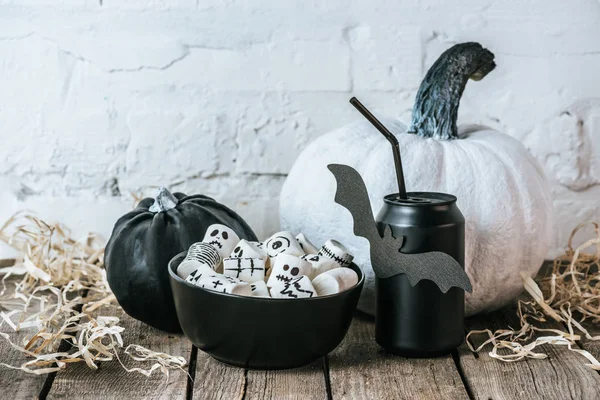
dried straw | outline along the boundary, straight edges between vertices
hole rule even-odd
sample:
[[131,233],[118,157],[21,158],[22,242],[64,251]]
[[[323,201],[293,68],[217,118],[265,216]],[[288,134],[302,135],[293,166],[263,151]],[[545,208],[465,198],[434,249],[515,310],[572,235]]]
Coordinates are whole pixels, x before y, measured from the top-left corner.
[[[0,363],[4,367],[39,375],[61,370],[71,363],[84,362],[92,369],[98,368],[98,362],[112,361],[116,358],[127,372],[137,372],[150,376],[155,369],[161,371],[167,378],[171,369],[182,369],[186,364],[185,358],[152,351],[132,343],[123,351],[135,361],[154,363],[148,368],[125,368],[119,357],[119,349],[124,347],[122,336],[124,328],[119,325],[119,317],[98,315],[101,308],[114,302],[115,298],[108,285],[103,265],[104,243],[97,235],[89,234],[81,240],[73,239],[70,230],[60,223],[50,224],[27,212],[19,212],[11,217],[0,229],[0,239],[19,252],[19,256],[14,260],[0,262],[0,276],[3,276],[0,291],[0,328],[4,323],[14,330],[31,329],[33,335],[27,335],[23,343],[14,343],[8,334],[0,332],[1,336],[15,349],[30,358],[19,367]],[[58,352],[61,341],[67,341],[71,350]]]
[[[530,295],[533,301],[518,301],[517,313],[520,323],[520,329],[503,329],[493,332],[489,329],[469,331],[466,341],[471,351],[478,352],[489,344],[493,346],[488,355],[504,362],[512,362],[528,358],[546,358],[547,354],[535,349],[545,344],[566,346],[570,350],[584,356],[589,362],[588,366],[600,372],[600,362],[589,352],[580,348],[576,342],[583,336],[589,340],[600,340],[600,336],[592,336],[582,324],[586,321],[596,323],[600,322],[600,229],[597,223],[591,222],[578,225],[571,234],[566,252],[554,260],[551,273],[539,280],[539,284],[527,275],[521,275],[526,292]],[[582,227],[590,225],[594,228],[595,237],[587,241],[574,250],[572,243],[575,235]],[[550,329],[537,327],[549,318],[561,323],[564,329]],[[476,335],[484,335],[488,338],[476,349],[469,339]],[[595,247],[595,251],[586,254],[584,250]]]

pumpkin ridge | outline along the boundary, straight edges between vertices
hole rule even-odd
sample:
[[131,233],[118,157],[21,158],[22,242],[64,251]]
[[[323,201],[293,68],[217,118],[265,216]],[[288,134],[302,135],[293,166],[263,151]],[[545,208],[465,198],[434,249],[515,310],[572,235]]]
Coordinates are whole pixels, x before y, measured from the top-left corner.
[[105,247],[105,258],[107,258],[110,251],[113,246],[111,242],[113,242],[117,236],[121,234],[127,227],[129,225],[137,224],[144,221],[144,219],[154,216],[152,214],[148,215],[148,210],[140,209],[136,209],[129,212],[117,220],[115,224],[110,238]]
[[[500,160],[500,161],[510,173],[508,175],[512,182],[517,187],[525,187],[529,188],[530,196],[525,196],[521,195],[521,191],[515,190],[515,193],[519,194],[516,199],[519,205],[518,209],[519,209],[523,222],[525,222],[524,226],[528,227],[535,226],[535,222],[532,215],[527,215],[522,212],[535,206],[535,202],[531,198],[535,191],[531,187],[530,183],[524,175],[519,167],[519,164],[529,163],[529,159],[525,156],[529,153],[519,154],[512,154],[512,157],[508,157],[508,152],[511,151],[502,144],[494,147],[490,146],[488,142],[481,142],[480,145],[496,155]],[[535,180],[538,181],[545,178],[538,175]],[[514,139],[522,146],[524,151],[527,152],[527,151],[518,140]]]
[[[497,181],[501,179],[506,188],[503,194],[505,198],[497,203],[498,211],[501,215],[505,215],[505,210],[499,206],[505,206],[513,212],[512,216],[493,232],[479,238],[477,254],[487,254],[486,258],[502,260],[502,263],[510,264],[533,265],[527,257],[531,255],[519,254],[506,250],[513,247],[508,245],[504,248],[497,248],[490,243],[521,243],[531,236],[531,232],[523,232],[523,226],[526,230],[529,222],[531,225],[531,220],[525,222],[527,214],[524,210],[531,209],[531,207],[524,207],[524,199],[530,197],[531,192],[524,196],[518,188],[524,187],[521,174],[514,164],[514,152],[509,156],[506,148],[483,141],[469,142],[479,155],[488,157],[489,165],[495,165],[496,176],[487,179]],[[504,305],[518,294],[521,279],[519,274],[515,274],[513,270],[503,268],[497,269],[494,273],[493,280],[500,280],[504,282],[512,282],[511,290],[495,291],[493,284],[490,271],[480,266],[476,269],[471,263],[470,270],[479,272],[477,279],[481,282],[488,280],[487,285],[491,289],[484,295],[494,299],[496,305]],[[482,294],[478,294],[473,297],[473,301],[478,301]],[[510,221],[520,221],[520,227],[518,227]],[[481,232],[486,232],[482,229],[477,229]],[[497,236],[502,233],[507,236]]]

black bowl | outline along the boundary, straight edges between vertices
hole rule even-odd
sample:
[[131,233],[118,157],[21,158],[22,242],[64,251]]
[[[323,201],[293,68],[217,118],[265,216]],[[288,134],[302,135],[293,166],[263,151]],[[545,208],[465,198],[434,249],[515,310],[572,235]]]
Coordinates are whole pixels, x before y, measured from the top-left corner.
[[169,264],[170,279],[177,315],[183,331],[186,336],[193,344],[219,361],[241,367],[257,369],[281,369],[299,367],[327,354],[339,345],[348,331],[363,285],[364,277],[361,270],[353,263],[351,267],[359,276],[359,283],[349,290],[333,295],[304,299],[278,299],[247,297],[210,291],[186,282],[176,274],[176,269],[187,253],[183,252],[173,258]]

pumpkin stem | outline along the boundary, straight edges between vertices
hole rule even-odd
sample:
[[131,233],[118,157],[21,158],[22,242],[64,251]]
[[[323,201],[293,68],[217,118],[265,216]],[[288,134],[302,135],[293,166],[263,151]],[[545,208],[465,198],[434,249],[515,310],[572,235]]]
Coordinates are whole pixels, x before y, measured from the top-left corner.
[[165,187],[161,187],[157,195],[156,195],[154,203],[150,206],[149,211],[157,213],[158,212],[162,212],[167,211],[175,207],[178,203],[178,199],[169,192]]
[[447,140],[452,139],[458,139],[457,117],[460,100],[468,79],[477,81],[482,79],[495,68],[494,54],[473,41],[456,45],[447,50],[440,56],[429,70],[424,78],[418,91],[413,109],[412,120],[409,132],[417,134],[422,137]]

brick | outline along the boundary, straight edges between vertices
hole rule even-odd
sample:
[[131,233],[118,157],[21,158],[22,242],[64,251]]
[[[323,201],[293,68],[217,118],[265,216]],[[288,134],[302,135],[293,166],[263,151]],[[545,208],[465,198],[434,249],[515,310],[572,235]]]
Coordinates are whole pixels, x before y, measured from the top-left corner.
[[127,146],[125,160],[126,176],[123,181],[128,187],[143,186],[155,184],[163,185],[182,179],[188,176],[214,173],[217,166],[216,138],[219,130],[219,123],[217,117],[205,118],[180,112],[161,112],[157,110],[132,112],[128,117],[128,125],[131,132],[131,139]]
[[600,183],[600,142],[598,138],[600,134],[600,99],[582,99],[563,109],[565,110],[541,124],[528,136],[525,142],[536,157],[544,162],[546,169],[557,183],[575,191],[585,190]]
[[600,103],[600,80],[594,79],[600,65],[600,31],[598,2],[535,0],[525,3],[468,0],[458,5],[438,0],[402,3],[380,0],[351,2],[334,0],[307,5],[300,2],[216,0],[101,0],[0,0],[0,183],[4,217],[25,206],[75,224],[78,229],[108,231],[117,215],[129,207],[129,192],[153,192],[159,184],[210,194],[244,214],[262,237],[277,230],[278,192],[297,155],[316,138],[361,117],[346,101],[355,94],[372,110],[409,121],[413,100],[422,76],[443,50],[455,43],[476,39],[495,53],[498,66],[483,82],[469,82],[461,102],[458,123],[482,123],[522,140],[542,165],[551,182],[556,204],[557,222],[553,255],[561,250],[575,222],[600,218],[597,200],[600,195]]
[[352,75],[355,90],[371,90],[392,91],[402,89],[414,89],[418,88],[422,75],[422,59],[421,30],[417,27],[408,25],[396,26],[373,26],[359,25],[346,30],[346,36],[352,51]]
[[195,10],[197,7],[197,0],[129,0],[125,1],[113,0],[98,0],[102,7],[112,11],[113,9],[120,10],[133,10],[137,11],[156,10],[166,11],[175,10]]
[[[597,201],[563,200],[558,200],[554,203],[556,226],[556,233],[550,256],[555,257],[563,254],[567,248],[567,244],[572,231],[581,223],[596,222],[600,221],[600,206]],[[586,241],[594,237],[593,227],[590,223],[586,228],[579,231],[573,239],[573,244],[574,248],[582,244]]]
[[205,85],[217,90],[283,90],[306,91],[320,90],[325,91],[347,91],[350,86],[350,78],[348,72],[349,52],[341,43],[326,42],[294,41],[289,43],[253,44],[241,50],[198,48],[191,48],[189,57],[168,69],[167,78],[178,84],[188,84]]

